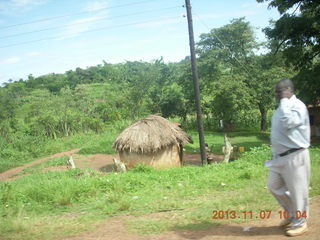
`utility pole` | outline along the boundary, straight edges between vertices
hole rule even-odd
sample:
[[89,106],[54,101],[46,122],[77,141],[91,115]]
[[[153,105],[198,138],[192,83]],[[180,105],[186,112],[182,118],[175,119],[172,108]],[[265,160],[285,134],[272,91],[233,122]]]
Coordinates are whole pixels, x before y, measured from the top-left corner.
[[205,147],[204,130],[203,126],[202,113],[201,108],[200,93],[198,77],[197,69],[195,52],[193,26],[192,20],[191,7],[190,0],[185,0],[185,4],[187,13],[188,24],[189,36],[189,40],[191,59],[192,72],[194,89],[195,97],[195,101],[197,113],[197,121],[199,137],[202,165],[207,164],[207,161]]

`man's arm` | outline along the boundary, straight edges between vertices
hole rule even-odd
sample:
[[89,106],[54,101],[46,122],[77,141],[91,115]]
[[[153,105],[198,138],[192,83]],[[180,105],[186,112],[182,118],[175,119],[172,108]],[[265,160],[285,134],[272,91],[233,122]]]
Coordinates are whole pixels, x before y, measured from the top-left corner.
[[298,107],[292,108],[292,107],[288,98],[282,98],[280,101],[280,109],[282,112],[282,114],[281,121],[287,129],[291,129],[299,126],[303,124],[304,120],[303,115],[304,117],[304,109]]

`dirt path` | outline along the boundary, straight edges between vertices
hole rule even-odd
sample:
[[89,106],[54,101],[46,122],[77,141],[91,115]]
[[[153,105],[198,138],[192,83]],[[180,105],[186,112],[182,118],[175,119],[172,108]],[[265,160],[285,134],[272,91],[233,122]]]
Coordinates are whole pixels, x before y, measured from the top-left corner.
[[20,172],[29,167],[34,165],[39,164],[50,159],[56,158],[64,156],[70,156],[74,154],[80,150],[81,149],[74,149],[69,151],[55,154],[51,156],[43,158],[27,164],[14,168],[2,173],[0,173],[0,181],[11,180],[16,179],[11,177]]
[[[284,231],[278,227],[280,221],[278,213],[274,212],[270,219],[264,220],[251,221],[244,223],[230,223],[219,226],[213,226],[206,230],[195,231],[189,230],[172,230],[166,233],[147,235],[142,235],[131,232],[126,224],[127,220],[136,220],[150,218],[163,218],[163,213],[159,214],[157,213],[149,215],[136,217],[132,216],[128,216],[112,217],[104,222],[93,232],[84,233],[70,238],[65,238],[64,240],[134,240],[216,240],[235,240],[256,239],[260,240],[289,239],[284,235]],[[0,174],[0,180],[10,180],[15,179],[14,175],[26,168],[53,158],[72,155],[76,163],[78,168],[93,168],[105,172],[110,172],[113,168],[113,163],[112,159],[118,155],[97,154],[87,156],[75,154],[80,150],[76,149],[65,152],[59,153],[7,171]],[[308,232],[301,236],[293,238],[299,240],[316,240],[320,239],[320,195],[311,199],[311,218],[308,224],[309,228]],[[199,154],[186,154],[185,157],[186,164],[200,165],[201,162]],[[173,213],[165,213],[168,220],[168,214],[175,214]]]
[[[64,156],[73,156],[74,161],[77,167],[83,169],[90,168],[98,170],[104,172],[109,172],[113,171],[113,158],[119,158],[118,154],[108,155],[106,154],[80,155],[76,153],[81,149],[75,149],[64,152],[55,154],[18,167],[9,170],[0,174],[0,181],[4,181],[13,180],[21,177],[24,175],[16,176],[15,175],[27,168],[31,166],[36,165],[48,160]],[[198,154],[186,154],[184,157],[186,164],[199,165],[201,164],[200,155]],[[51,170],[65,170],[66,168],[65,166],[59,167],[51,168]],[[49,168],[45,171],[50,170]]]
[[[258,240],[263,240],[288,239],[288,237],[284,235],[284,230],[278,226],[280,220],[277,212],[273,212],[270,219],[264,220],[251,221],[244,223],[231,223],[218,226],[213,226],[206,230],[193,231],[191,230],[173,230],[165,233],[148,235],[142,235],[129,232],[128,228],[125,223],[127,220],[138,220],[142,218],[146,219],[151,216],[138,216],[140,217],[128,216],[114,217],[101,224],[96,231],[83,234],[69,238],[62,239],[64,240],[135,240],[213,240],[243,240],[247,239]],[[320,195],[311,199],[311,217],[308,223],[308,232],[300,236],[293,238],[299,240],[320,240]],[[153,214],[153,219],[155,214]],[[159,216],[161,219],[161,214]]]

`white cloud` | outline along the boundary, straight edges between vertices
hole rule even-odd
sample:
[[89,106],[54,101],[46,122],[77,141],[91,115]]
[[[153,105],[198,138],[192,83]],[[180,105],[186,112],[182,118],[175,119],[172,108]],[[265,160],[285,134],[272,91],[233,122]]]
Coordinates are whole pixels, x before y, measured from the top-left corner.
[[37,51],[32,51],[34,52],[28,52],[26,55],[26,56],[31,57],[35,57],[41,55],[41,53]]
[[106,10],[106,9],[108,6],[109,5],[107,1],[103,0],[99,1],[97,1],[91,2],[84,7],[84,10],[87,11],[93,11]]
[[5,59],[1,61],[0,60],[0,64],[12,64],[17,63],[21,61],[21,58],[19,57],[13,57]]
[[64,29],[61,34],[61,39],[64,39],[69,37],[73,37],[82,33],[88,31],[92,29],[96,26],[96,23],[94,23],[104,17],[97,15],[99,16],[92,17],[88,17],[75,20],[68,23]]
[[108,2],[104,0],[100,0],[102,1],[97,1],[91,2],[83,7],[83,10],[91,12],[92,10],[91,16],[81,18],[71,21],[67,23],[64,29],[61,33],[61,35],[60,39],[64,39],[69,37],[73,37],[78,35],[84,32],[89,31],[93,29],[97,26],[96,21],[107,18],[108,10],[107,11]]
[[43,3],[45,1],[41,0],[11,0],[12,4],[16,5],[17,6],[21,6],[34,5],[38,5]]
[[50,0],[9,0],[5,1],[1,0],[0,3],[0,13],[7,14],[14,14],[17,12],[22,12],[30,10],[34,7],[36,6],[45,4],[45,3]]

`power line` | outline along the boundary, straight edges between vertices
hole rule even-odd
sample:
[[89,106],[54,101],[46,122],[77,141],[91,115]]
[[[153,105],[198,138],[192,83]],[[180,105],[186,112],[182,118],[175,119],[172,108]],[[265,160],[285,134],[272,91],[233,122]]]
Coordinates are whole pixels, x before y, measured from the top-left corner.
[[4,29],[11,28],[18,26],[19,26],[36,23],[41,22],[43,22],[55,19],[66,18],[72,16],[80,15],[94,12],[109,9],[119,8],[123,7],[137,5],[148,2],[150,2],[150,0],[143,0],[145,1],[134,2],[134,3],[118,5],[111,7],[106,7],[94,10],[81,11],[81,12],[69,14],[57,16],[46,18],[36,20],[32,21],[15,24],[2,27],[0,27],[0,29]]
[[[180,19],[177,17],[166,18],[168,17],[164,18],[162,18],[146,20],[146,21],[137,22],[126,24],[117,25],[110,27],[104,27],[86,31],[81,32],[80,34],[92,32],[101,31],[108,29],[112,29],[114,28],[130,26],[135,25],[155,22],[163,20],[167,20]],[[23,42],[13,44],[3,45],[5,46],[0,46],[0,50],[2,48],[6,48],[16,46],[23,45],[31,43],[43,41],[48,40],[55,40],[64,38],[69,37],[76,37],[75,34],[68,34],[63,36],[55,37],[42,38],[40,39]]]
[[[138,15],[147,13],[156,12],[160,11],[174,9],[182,7],[180,6],[176,6],[174,7],[170,7],[159,9],[155,9],[138,12],[131,14],[121,15],[110,18],[111,17],[104,17],[93,21],[89,21],[85,23],[94,22],[101,22],[107,20],[113,20],[113,19],[125,17]],[[24,35],[41,32],[45,31],[58,29],[67,27],[65,25],[61,25],[59,26],[58,26],[47,28],[37,30],[33,31],[24,32],[0,37],[0,39],[3,39],[15,37],[19,36]],[[81,22],[77,23],[70,24],[67,26],[72,26],[82,24],[84,23]]]
[[[225,48],[228,50],[231,56],[231,58],[233,58],[238,62],[239,66],[243,68],[244,70],[248,75],[249,76],[253,78],[255,78],[255,76],[253,76],[251,72],[247,69],[245,65],[243,65],[237,57],[233,56],[232,57],[232,52],[229,47],[227,47],[219,37],[212,31],[211,31],[212,33],[218,40],[223,46]],[[199,16],[195,14],[200,22],[207,28],[208,28],[209,31],[211,29],[201,20]],[[247,83],[248,86],[252,88],[252,85],[249,83]],[[250,92],[249,94],[251,95]]]

